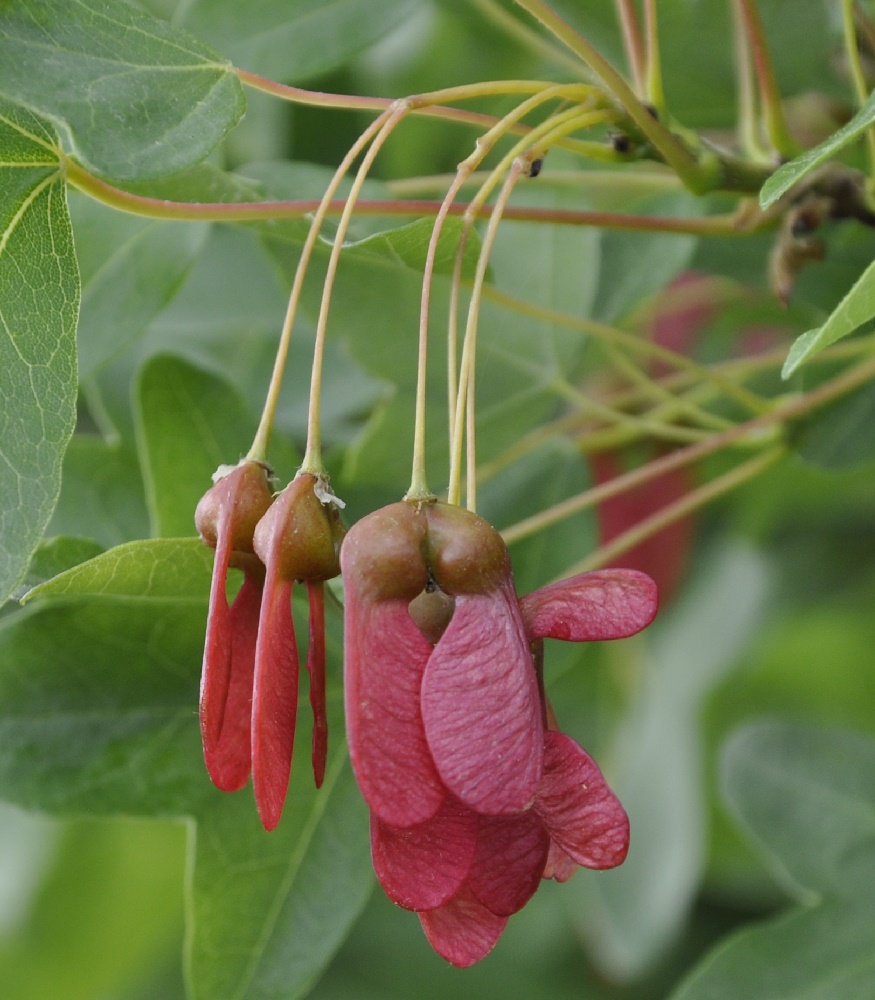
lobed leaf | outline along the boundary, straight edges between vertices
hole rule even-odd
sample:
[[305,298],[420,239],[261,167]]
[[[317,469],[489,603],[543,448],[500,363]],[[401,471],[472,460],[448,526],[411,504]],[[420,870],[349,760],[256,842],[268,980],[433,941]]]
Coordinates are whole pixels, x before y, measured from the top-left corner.
[[215,51],[185,32],[116,0],[14,0],[0,5],[0,94],[26,105],[56,122],[72,154],[94,172],[119,179],[148,178],[177,171],[202,160],[242,116],[245,104],[242,89],[231,67]]
[[79,278],[57,149],[57,138],[47,121],[0,98],[0,355],[0,595],[1,604],[23,578],[31,556],[54,509],[60,489],[61,461],[74,427],[77,384],[75,336],[79,299]]

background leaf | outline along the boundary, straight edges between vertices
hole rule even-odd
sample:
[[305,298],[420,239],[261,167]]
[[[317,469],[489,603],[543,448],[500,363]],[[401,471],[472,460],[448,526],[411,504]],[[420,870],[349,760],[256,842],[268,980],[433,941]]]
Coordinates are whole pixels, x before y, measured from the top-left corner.
[[600,968],[624,981],[641,975],[679,934],[691,908],[705,861],[705,777],[700,765],[702,738],[699,719],[705,697],[735,664],[760,615],[768,587],[766,567],[753,550],[740,548],[710,555],[708,573],[670,612],[665,612],[642,639],[638,669],[643,681],[604,758],[611,763],[611,782],[629,814],[633,833],[629,855],[624,865],[588,882],[573,883],[567,900],[579,924],[588,928]]
[[[434,224],[432,219],[421,219],[403,226],[381,232],[344,246],[344,253],[348,260],[350,255],[365,254],[382,257],[422,273],[425,268],[428,247]],[[444,222],[438,242],[433,271],[437,274],[452,274],[458,245],[463,229],[462,219],[451,217]],[[472,230],[466,243],[461,272],[464,278],[473,278],[481,246],[479,235],[476,230]]]
[[807,461],[827,469],[846,469],[875,459],[875,445],[869,432],[875,422],[875,388],[870,383],[824,408],[814,417],[801,422],[794,430],[792,441],[795,450]]
[[87,378],[108,361],[129,348],[178,291],[189,269],[203,248],[209,227],[205,225],[150,220],[118,212],[77,194],[70,200],[76,248],[82,279],[82,299],[78,336],[80,377]]
[[23,103],[52,119],[62,131],[70,152],[96,173],[122,179],[146,178],[171,173],[203,159],[242,115],[245,105],[241,86],[227,63],[214,51],[187,33],[116,0],[14,0],[0,5],[0,94]]
[[870,946],[875,928],[872,873],[875,856],[875,743],[871,738],[847,732],[820,730],[776,722],[754,724],[738,732],[726,747],[723,770],[725,793],[732,810],[784,882],[803,904],[785,915],[736,935],[715,951],[673,995],[673,1000],[703,1000],[708,997],[742,995],[756,1000],[828,1000],[867,995],[875,978],[875,957]]
[[852,142],[860,138],[863,134],[875,121],[875,94],[872,94],[855,115],[842,127],[818,145],[778,168],[765,183],[760,193],[760,205],[764,210],[771,206],[810,171],[831,159]]
[[55,148],[57,140],[49,124],[30,112],[0,99],[0,538],[0,604],[23,578],[31,555],[51,515],[60,489],[61,460],[74,426],[77,383],[75,335],[79,298],[79,280],[64,189]]
[[[52,823],[44,817],[30,818],[16,811],[19,821],[30,819],[29,834],[41,855],[32,905],[0,938],[0,974],[6,993],[17,1000],[40,1000],[48,996],[62,996],[69,1000],[91,1000],[96,996],[128,997],[153,978],[156,968],[181,965],[173,947],[183,923],[182,884],[185,862],[185,831],[182,824],[131,820]],[[8,835],[16,833],[11,807],[0,811],[0,824],[6,849],[23,864],[28,857]],[[167,1000],[175,995],[165,991]]]
[[[307,766],[307,725],[302,726],[299,754],[284,818],[272,835],[261,829],[249,791],[226,796],[210,786],[202,761],[196,709],[211,554],[197,539],[169,539],[136,543],[111,550],[40,587],[28,609],[0,625],[0,793],[6,799],[61,815],[72,813],[196,816],[198,850],[190,892],[193,917],[188,959],[193,996],[212,999],[301,996],[330,957],[367,898],[373,882],[367,850],[368,822],[346,758],[337,688],[331,698],[331,750],[325,787],[317,793]],[[340,648],[334,631],[328,645],[333,662]]]
[[820,328],[803,333],[793,344],[782,369],[782,377],[786,379],[791,375],[805,362],[827,347],[848,335],[875,316],[875,262],[866,269]]
[[217,0],[195,0],[185,6],[183,17],[186,26],[227,54],[239,67],[285,82],[301,82],[336,67],[401,23],[416,7],[414,0],[318,0],[252,0],[244,7]]

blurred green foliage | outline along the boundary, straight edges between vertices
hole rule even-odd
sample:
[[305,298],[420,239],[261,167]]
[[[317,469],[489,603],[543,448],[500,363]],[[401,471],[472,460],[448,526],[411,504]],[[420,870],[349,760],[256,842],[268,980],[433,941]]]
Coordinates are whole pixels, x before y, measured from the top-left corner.
[[[242,93],[227,63],[313,89],[396,96],[493,77],[568,79],[570,71],[501,29],[483,4],[459,0],[266,0],[242,5],[216,0],[87,3],[74,15],[57,0],[9,0],[0,6],[0,143],[25,166],[0,192],[0,218],[12,233],[0,262],[7,380],[34,364],[51,382],[4,418],[0,456],[23,475],[1,480],[4,582],[28,603],[6,606],[0,619],[0,799],[0,916],[0,995],[9,1000],[353,1000],[446,997],[498,998],[834,1000],[875,995],[872,961],[875,725],[875,486],[869,385],[794,428],[791,457],[698,516],[696,548],[684,587],[646,634],[608,647],[547,648],[547,687],[562,725],[597,756],[632,817],[633,846],[625,868],[544,886],[483,964],[461,974],[431,953],[414,918],[371,891],[366,813],[345,760],[341,717],[339,616],[331,612],[329,662],[333,757],[320,795],[298,766],[282,826],[269,836],[259,828],[249,790],[225,797],[210,787],[199,753],[196,706],[211,557],[194,538],[192,511],[214,468],[244,455],[258,419],[295,260],[307,229],[300,221],[231,225],[137,219],[71,193],[72,246],[56,163],[40,141],[57,129],[62,145],[101,175],[153,196],[198,201],[317,196],[368,115],[276,103],[261,94]],[[745,335],[766,331],[780,345],[825,322],[874,256],[875,236],[851,221],[832,228],[826,262],[802,269],[790,308],[781,311],[765,289],[772,235],[703,237],[507,222],[501,227],[489,278],[501,292],[643,333],[656,295],[687,269],[721,277],[733,293],[709,303],[693,353],[704,362],[741,355]],[[430,226],[359,219],[334,292],[322,411],[330,465],[350,522],[404,493],[409,467],[421,257]],[[605,354],[580,332],[485,301],[481,318],[477,437],[481,463],[497,465],[480,490],[480,512],[502,529],[588,487],[591,475],[574,435],[561,435],[499,469],[505,450],[566,411],[570,392],[597,379]],[[667,102],[680,121],[726,140],[736,112],[727,4],[672,0],[658,4]],[[851,117],[837,2],[760,2],[778,81],[795,114],[815,89]],[[555,150],[536,185],[519,188],[513,204],[696,217],[726,209],[726,198],[652,189],[645,175],[614,187]],[[306,286],[270,455],[281,483],[292,478],[304,444],[311,345],[328,248],[322,244]],[[375,198],[395,179],[450,171],[472,149],[473,132],[452,122],[408,120],[377,162]],[[520,592],[555,578],[595,547],[598,526],[590,509],[511,546]],[[624,62],[613,2],[553,4],[619,67]],[[437,350],[429,374],[429,471],[442,488],[447,468],[445,363]],[[765,374],[763,391],[792,394],[824,377],[807,369],[780,385],[780,360]],[[64,473],[26,466],[37,425]],[[68,19],[48,61],[35,42],[40,23]],[[444,273],[433,286],[435,329],[446,320],[449,283]],[[125,85],[95,69],[105,47],[117,50]],[[79,268],[78,385],[70,360]],[[21,288],[49,288],[23,320]],[[871,319],[869,280],[861,313],[842,335]],[[34,358],[14,358],[16,337],[32,345]],[[482,110],[507,111],[508,98],[490,98]],[[8,222],[27,209],[27,231]]]

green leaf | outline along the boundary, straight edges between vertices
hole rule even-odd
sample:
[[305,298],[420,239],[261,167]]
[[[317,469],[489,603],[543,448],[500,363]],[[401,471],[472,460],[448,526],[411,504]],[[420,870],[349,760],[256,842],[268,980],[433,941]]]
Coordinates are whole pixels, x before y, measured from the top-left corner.
[[[598,291],[593,307],[593,316],[605,322],[613,322],[636,307],[647,296],[662,289],[688,265],[697,245],[697,238],[678,234],[629,232],[608,229],[601,234],[601,264]],[[623,210],[630,213],[654,214],[682,217],[694,217],[702,213],[701,201],[686,193],[673,192],[669,195],[661,194],[625,204]]]
[[133,447],[121,439],[109,444],[98,436],[75,434],[64,455],[61,494],[47,530],[47,534],[72,535],[92,538],[106,547],[148,535],[149,523],[144,501],[142,480]]
[[[406,225],[378,233],[344,247],[343,253],[346,258],[360,254],[380,257],[422,273],[424,272],[428,247],[434,224],[433,219],[421,219]],[[463,231],[462,219],[451,217],[444,222],[437,246],[434,269],[436,274],[452,274],[458,245]],[[462,274],[464,278],[473,278],[481,246],[480,234],[473,229],[464,248]]]
[[868,384],[837,400],[829,406],[818,409],[793,430],[792,443],[795,450],[805,460],[823,468],[835,470],[847,469],[875,459],[875,441],[872,434],[872,428],[875,424],[875,386]]
[[871,263],[866,269],[820,328],[803,333],[792,345],[782,369],[782,378],[787,379],[805,362],[824,349],[851,333],[863,324],[875,317],[875,263]]
[[65,536],[59,536],[42,541],[35,552],[22,585],[28,590],[70,569],[95,557],[103,552],[103,547],[93,539]]
[[0,99],[0,354],[0,602],[4,601],[24,576],[30,558],[51,515],[59,493],[61,461],[74,426],[77,385],[75,336],[79,297],[79,280],[64,190],[56,150],[57,139],[48,123],[29,112]]
[[642,975],[676,938],[688,917],[705,862],[705,793],[699,720],[705,698],[735,664],[762,611],[768,584],[766,565],[753,549],[736,547],[710,557],[707,575],[684,592],[684,599],[645,633],[640,689],[618,731],[609,757],[614,763],[610,781],[629,814],[634,834],[627,862],[595,880],[570,884],[577,924],[588,932],[590,945],[601,969],[624,981]]
[[723,760],[724,791],[731,810],[779,876],[802,903],[783,916],[738,932],[716,948],[673,995],[673,1000],[703,1000],[707,998],[743,996],[748,1000],[843,1000],[870,995],[875,975],[875,957],[871,945],[875,931],[875,900],[871,873],[875,864],[875,740],[849,732],[812,729],[779,722],[761,722],[742,728],[726,745]]
[[417,6],[413,0],[319,0],[250,0],[244,5],[230,4],[222,0],[195,0],[185,6],[184,21],[189,28],[227,54],[241,67],[281,81],[301,81],[341,65],[353,55],[396,27]]
[[[256,423],[236,391],[222,379],[172,355],[157,355],[148,360],[140,372],[137,384],[137,404],[136,413],[141,457],[154,535],[182,536],[195,534],[194,513],[198,501],[211,485],[211,477],[220,464],[234,464],[245,455],[255,432]],[[295,461],[288,447],[278,435],[273,442],[272,454],[290,473]]]
[[0,628],[0,795],[20,805],[59,814],[82,813],[176,816],[190,814],[199,798],[210,793],[200,754],[196,717],[198,675],[202,651],[205,604],[163,598],[89,597],[79,600],[35,601]]
[[[52,841],[50,856],[43,859],[42,877],[20,924],[5,941],[0,934],[0,977],[7,995],[18,1000],[37,1000],[62,996],[67,1000],[92,1000],[96,996],[121,997],[152,974],[155,967],[171,960],[182,931],[183,912],[181,887],[185,864],[185,831],[180,823],[157,823],[153,821],[76,821],[60,824],[18,813],[22,820],[30,820],[30,838]],[[1,826],[5,852],[9,857],[10,849],[6,825]],[[10,855],[13,864],[22,862],[21,851]]]
[[873,93],[850,121],[818,145],[778,168],[765,183],[760,193],[760,206],[766,210],[788,191],[803,177],[816,167],[833,158],[848,145],[862,136],[866,129],[875,124],[875,93]]
[[175,172],[203,159],[241,117],[245,106],[242,89],[230,66],[211,49],[187,33],[115,0],[9,0],[0,6],[0,93],[49,117],[60,127],[69,151],[93,172],[122,179],[145,178]]
[[[260,828],[250,793],[223,797],[200,816],[197,834],[197,861],[189,895],[194,930],[187,959],[193,1000],[291,1000],[306,994],[347,933],[368,898],[374,882],[370,867],[367,811],[356,786],[344,752],[336,749],[329,764],[323,789],[316,791],[308,771],[305,742],[299,741],[294,776],[281,823],[269,836]],[[339,703],[332,713],[334,745],[339,744]]]
[[[196,539],[162,539],[118,547],[48,582],[36,591],[26,609],[0,624],[0,798],[56,814],[195,816],[187,960],[192,996],[206,1000],[285,1000],[303,995],[335,950],[367,898],[373,883],[369,860],[367,814],[351,774],[342,737],[341,699],[336,691],[329,699],[332,732],[326,782],[319,792],[313,786],[305,749],[308,726],[304,724],[284,819],[271,835],[260,828],[250,790],[227,796],[211,787],[203,765],[196,710],[211,555]],[[329,632],[329,654],[333,662],[340,652],[337,634]]]
[[213,559],[212,551],[196,538],[173,538],[135,541],[117,546],[63,572],[33,589],[27,596],[27,600],[39,597],[66,595],[85,596],[125,596],[143,598],[176,598],[182,601],[205,601],[208,596]]
[[149,220],[116,211],[84,197],[74,197],[70,205],[82,283],[82,300],[78,333],[80,377],[84,379],[109,360],[129,347],[174,296],[204,244],[209,229],[207,225]]

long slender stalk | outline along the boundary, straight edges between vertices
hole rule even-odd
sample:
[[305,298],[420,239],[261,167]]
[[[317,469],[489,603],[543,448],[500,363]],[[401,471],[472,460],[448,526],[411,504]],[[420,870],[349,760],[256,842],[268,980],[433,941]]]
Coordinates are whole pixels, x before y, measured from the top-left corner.
[[[442,228],[458,192],[470,174],[480,165],[499,139],[513,129],[522,118],[545,102],[558,98],[586,100],[593,96],[590,87],[571,84],[548,87],[524,100],[514,109],[492,126],[478,141],[473,152],[461,163],[440,206],[430,238],[424,270],[420,308],[416,399],[411,485],[405,499],[418,500],[430,497],[425,465],[426,392],[427,376],[429,307],[436,255]],[[471,222],[467,221],[460,238],[455,261],[450,307],[451,327],[448,372],[449,411],[450,415],[449,435],[451,442],[454,434],[453,419],[455,400],[455,334],[453,326],[457,307],[457,299],[461,278],[461,266]],[[537,136],[537,128],[530,134]]]
[[[529,432],[499,455],[479,467],[477,471],[478,481],[482,483],[554,438],[570,434],[575,434],[575,444],[584,452],[620,447],[632,442],[626,433],[618,434],[615,428],[582,433],[589,419],[587,414],[573,410]],[[728,377],[744,378],[762,371],[779,370],[786,359],[786,347],[752,357],[734,358],[713,365]],[[830,347],[811,362],[833,363],[837,360],[864,356],[875,352],[875,336],[854,341],[846,341]],[[691,372],[677,371],[656,381],[671,392],[671,399],[678,401],[676,393],[688,387],[695,376]],[[646,397],[641,389],[623,389],[611,402],[615,409],[640,405]],[[670,404],[650,412],[651,417],[663,420],[670,419],[675,411],[668,409]],[[699,384],[693,389],[699,399],[705,394],[712,396],[717,392],[712,384]]]
[[771,441],[785,423],[794,419],[852,391],[875,377],[875,356],[804,395],[793,397],[775,406],[771,411],[700,442],[670,453],[601,485],[558,503],[502,531],[506,543],[517,541],[605,500],[637,487],[672,470],[682,467],[724,448],[733,447],[745,442],[752,443]]
[[792,158],[798,151],[798,147],[790,132],[786,122],[780,92],[777,84],[758,5],[757,0],[737,0],[741,16],[748,38],[759,86],[764,117],[765,132],[775,152],[785,159]]
[[614,0],[618,20],[620,24],[626,54],[634,89],[638,97],[643,100],[646,93],[646,51],[634,0]]
[[673,367],[693,373],[703,381],[711,382],[727,396],[754,413],[768,412],[772,406],[769,402],[711,369],[649,340],[638,337],[623,330],[546,307],[534,305],[488,285],[483,295],[495,303],[519,313],[560,325],[611,342],[623,345],[669,364]]
[[406,102],[400,102],[396,108],[389,112],[367,151],[358,170],[335,234],[324,281],[322,298],[317,323],[314,346],[309,405],[307,444],[301,470],[318,476],[323,474],[321,443],[321,383],[325,343],[332,292],[343,244],[357,199],[368,173],[378,153],[394,129],[410,110]]
[[554,384],[555,392],[570,402],[583,413],[602,419],[613,425],[633,430],[640,436],[645,435],[665,441],[686,443],[701,440],[707,432],[700,429],[678,426],[655,420],[647,414],[632,414],[621,411],[582,392],[563,379],[559,379]]
[[646,78],[646,91],[649,102],[660,112],[665,111],[665,99],[662,78],[661,62],[656,4],[655,0],[644,0],[647,67]]
[[563,19],[543,0],[514,0],[517,4],[525,9],[583,61],[602,81],[633,121],[666,161],[693,190],[705,190],[711,182],[703,176],[702,170],[697,160],[678,140],[674,135],[653,117],[637,98],[624,79],[598,51]]
[[687,417],[705,427],[721,430],[733,425],[731,422],[699,407],[694,401],[675,395],[657,379],[650,376],[618,349],[615,344],[606,342],[604,346],[609,359],[632,383],[640,388],[642,396],[668,405],[673,412]]
[[[511,167],[499,193],[483,239],[473,284],[463,344],[451,456],[448,500],[458,505],[460,498],[462,435],[467,404],[467,392],[472,381],[476,356],[476,347],[479,307],[490,256],[504,208],[518,179],[529,166],[519,157]],[[469,484],[469,500],[472,495]],[[469,448],[473,447],[469,441]]]
[[[182,202],[134,194],[114,186],[91,174],[74,161],[67,158],[64,162],[64,176],[71,186],[93,198],[118,210],[143,217],[179,221],[222,222],[226,223],[305,218],[320,208],[324,200],[289,200],[238,202]],[[774,226],[774,220],[764,215],[739,216],[736,212],[686,219],[669,216],[656,216],[516,206],[508,206],[506,217],[517,221],[564,225],[588,225],[621,230],[662,232],[692,235],[741,236]],[[363,200],[357,203],[358,215],[411,218],[437,215],[442,202],[435,200]],[[346,202],[339,199],[329,201],[325,210],[327,217],[341,214]],[[451,206],[449,214],[459,216],[467,212],[468,204],[461,203]],[[481,214],[490,212],[487,206]]]
[[[420,309],[415,420],[411,483],[405,499],[412,500],[426,499],[432,495],[428,487],[425,464],[428,340],[430,300],[437,249],[443,225],[451,206],[469,171],[463,161],[447,193],[436,218],[429,243],[424,271]],[[452,439],[452,424],[449,432]]]
[[350,149],[335,172],[313,217],[298,263],[281,331],[274,364],[262,415],[247,458],[263,461],[266,456],[285,368],[292,331],[309,263],[332,198],[355,159],[382,129],[384,122],[391,119],[391,112],[386,112],[367,127]]
[[642,520],[616,537],[610,542],[596,549],[586,558],[571,566],[562,576],[569,577],[606,565],[622,554],[711,501],[727,493],[760,474],[786,456],[788,449],[783,445],[778,445],[742,463],[728,472],[691,491],[681,498]]
[[[862,105],[867,99],[869,95],[861,59],[856,29],[854,0],[842,0],[842,10],[843,32],[845,50],[858,104]],[[865,132],[869,165],[870,179],[875,177],[875,130],[870,126]]]
[[[476,485],[473,481],[476,459],[475,443],[473,439],[474,413],[473,398],[466,398],[466,393],[473,394],[474,354],[477,320],[486,267],[481,265],[486,253],[486,261],[497,230],[497,220],[506,207],[510,191],[520,172],[538,156],[542,156],[554,141],[572,131],[600,120],[607,112],[571,108],[552,116],[534,128],[524,140],[520,140],[501,160],[487,178],[467,208],[454,266],[448,333],[448,385],[449,397],[451,456],[449,496],[451,502],[459,503],[461,477],[462,417],[466,414],[466,423],[469,429],[466,452],[469,475],[467,502],[471,510],[476,502]],[[479,211],[501,176],[507,172],[508,177],[491,215],[486,235],[491,234],[489,248],[483,244],[472,291],[464,341],[461,374],[457,385],[455,379],[457,330],[456,321],[463,255],[469,233]]]

